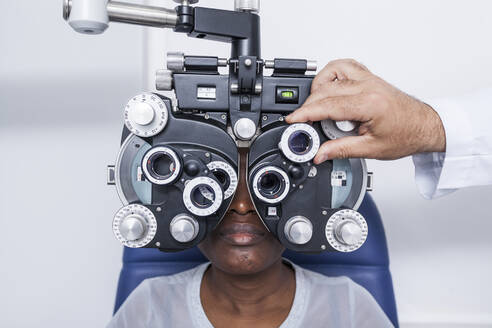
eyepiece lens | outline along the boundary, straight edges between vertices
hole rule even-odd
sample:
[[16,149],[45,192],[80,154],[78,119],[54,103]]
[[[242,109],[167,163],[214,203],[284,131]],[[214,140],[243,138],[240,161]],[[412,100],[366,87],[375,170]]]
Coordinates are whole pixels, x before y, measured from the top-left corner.
[[285,187],[285,183],[283,181],[282,177],[276,172],[266,172],[258,181],[259,188],[259,192],[265,197],[270,198],[278,198],[283,191]]
[[213,173],[216,178],[221,185],[224,190],[226,190],[229,188],[230,184],[230,180],[229,176],[225,171],[218,169],[216,170],[214,170]]
[[191,199],[194,205],[200,208],[206,208],[211,207],[215,200],[215,193],[211,187],[207,185],[202,184],[194,188],[192,192],[191,193]]
[[166,178],[173,174],[175,167],[175,163],[173,159],[169,155],[162,153],[157,153],[148,161],[151,163],[152,173],[153,173],[160,178]]
[[302,131],[297,131],[293,133],[292,134],[289,139],[288,144],[291,151],[298,155],[303,155],[309,152],[312,146],[312,139],[306,132]]

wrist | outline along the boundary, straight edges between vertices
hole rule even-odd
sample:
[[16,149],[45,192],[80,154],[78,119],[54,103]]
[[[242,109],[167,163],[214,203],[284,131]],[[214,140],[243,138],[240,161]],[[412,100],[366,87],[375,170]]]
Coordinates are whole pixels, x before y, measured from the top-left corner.
[[427,130],[426,137],[422,146],[422,152],[446,152],[446,136],[444,126],[440,117],[438,113],[430,106],[422,102],[420,102],[421,107],[426,114],[425,116],[425,125]]

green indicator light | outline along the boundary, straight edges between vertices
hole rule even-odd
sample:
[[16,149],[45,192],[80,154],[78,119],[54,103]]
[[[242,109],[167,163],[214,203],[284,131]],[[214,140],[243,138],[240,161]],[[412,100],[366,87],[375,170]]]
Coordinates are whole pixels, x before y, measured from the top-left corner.
[[282,93],[282,97],[285,98],[293,98],[294,96],[294,92],[292,91],[283,91]]

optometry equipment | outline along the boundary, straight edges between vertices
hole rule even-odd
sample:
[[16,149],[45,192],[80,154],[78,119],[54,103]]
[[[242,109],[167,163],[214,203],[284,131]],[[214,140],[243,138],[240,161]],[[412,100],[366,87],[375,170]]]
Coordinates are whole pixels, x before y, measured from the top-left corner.
[[100,34],[108,28],[109,21],[171,29],[190,37],[231,43],[231,55],[229,59],[207,56],[189,56],[179,52],[170,52],[167,56],[167,69],[156,72],[156,90],[173,91],[175,100],[156,93],[142,93],[131,98],[123,110],[124,124],[122,143],[115,165],[108,167],[108,184],[114,184],[124,206],[114,217],[113,230],[116,237],[123,245],[133,248],[146,247],[175,252],[196,246],[213,230],[225,215],[232,201],[238,182],[239,162],[238,147],[249,147],[247,166],[249,190],[258,214],[267,228],[286,247],[295,251],[311,253],[326,251],[352,252],[361,247],[368,236],[368,227],[364,218],[357,210],[371,184],[372,178],[363,159],[332,160],[316,166],[313,160],[321,144],[328,140],[358,134],[356,123],[327,121],[311,124],[285,124],[284,117],[301,106],[309,95],[314,75],[306,74],[317,70],[316,62],[300,59],[283,59],[265,60],[261,58],[259,0],[236,0],[234,11],[193,6],[199,0],[173,0],[179,4],[173,9],[104,0],[64,0],[63,16],[77,33]]

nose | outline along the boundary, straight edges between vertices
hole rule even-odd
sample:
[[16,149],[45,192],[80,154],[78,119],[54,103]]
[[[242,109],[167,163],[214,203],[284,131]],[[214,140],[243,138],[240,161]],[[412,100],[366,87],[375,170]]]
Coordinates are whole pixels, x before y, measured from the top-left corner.
[[235,195],[231,204],[230,210],[234,211],[241,215],[245,215],[252,211],[255,212],[255,208],[248,191],[246,171],[247,171],[247,149],[239,149],[240,159],[240,166],[237,189]]

